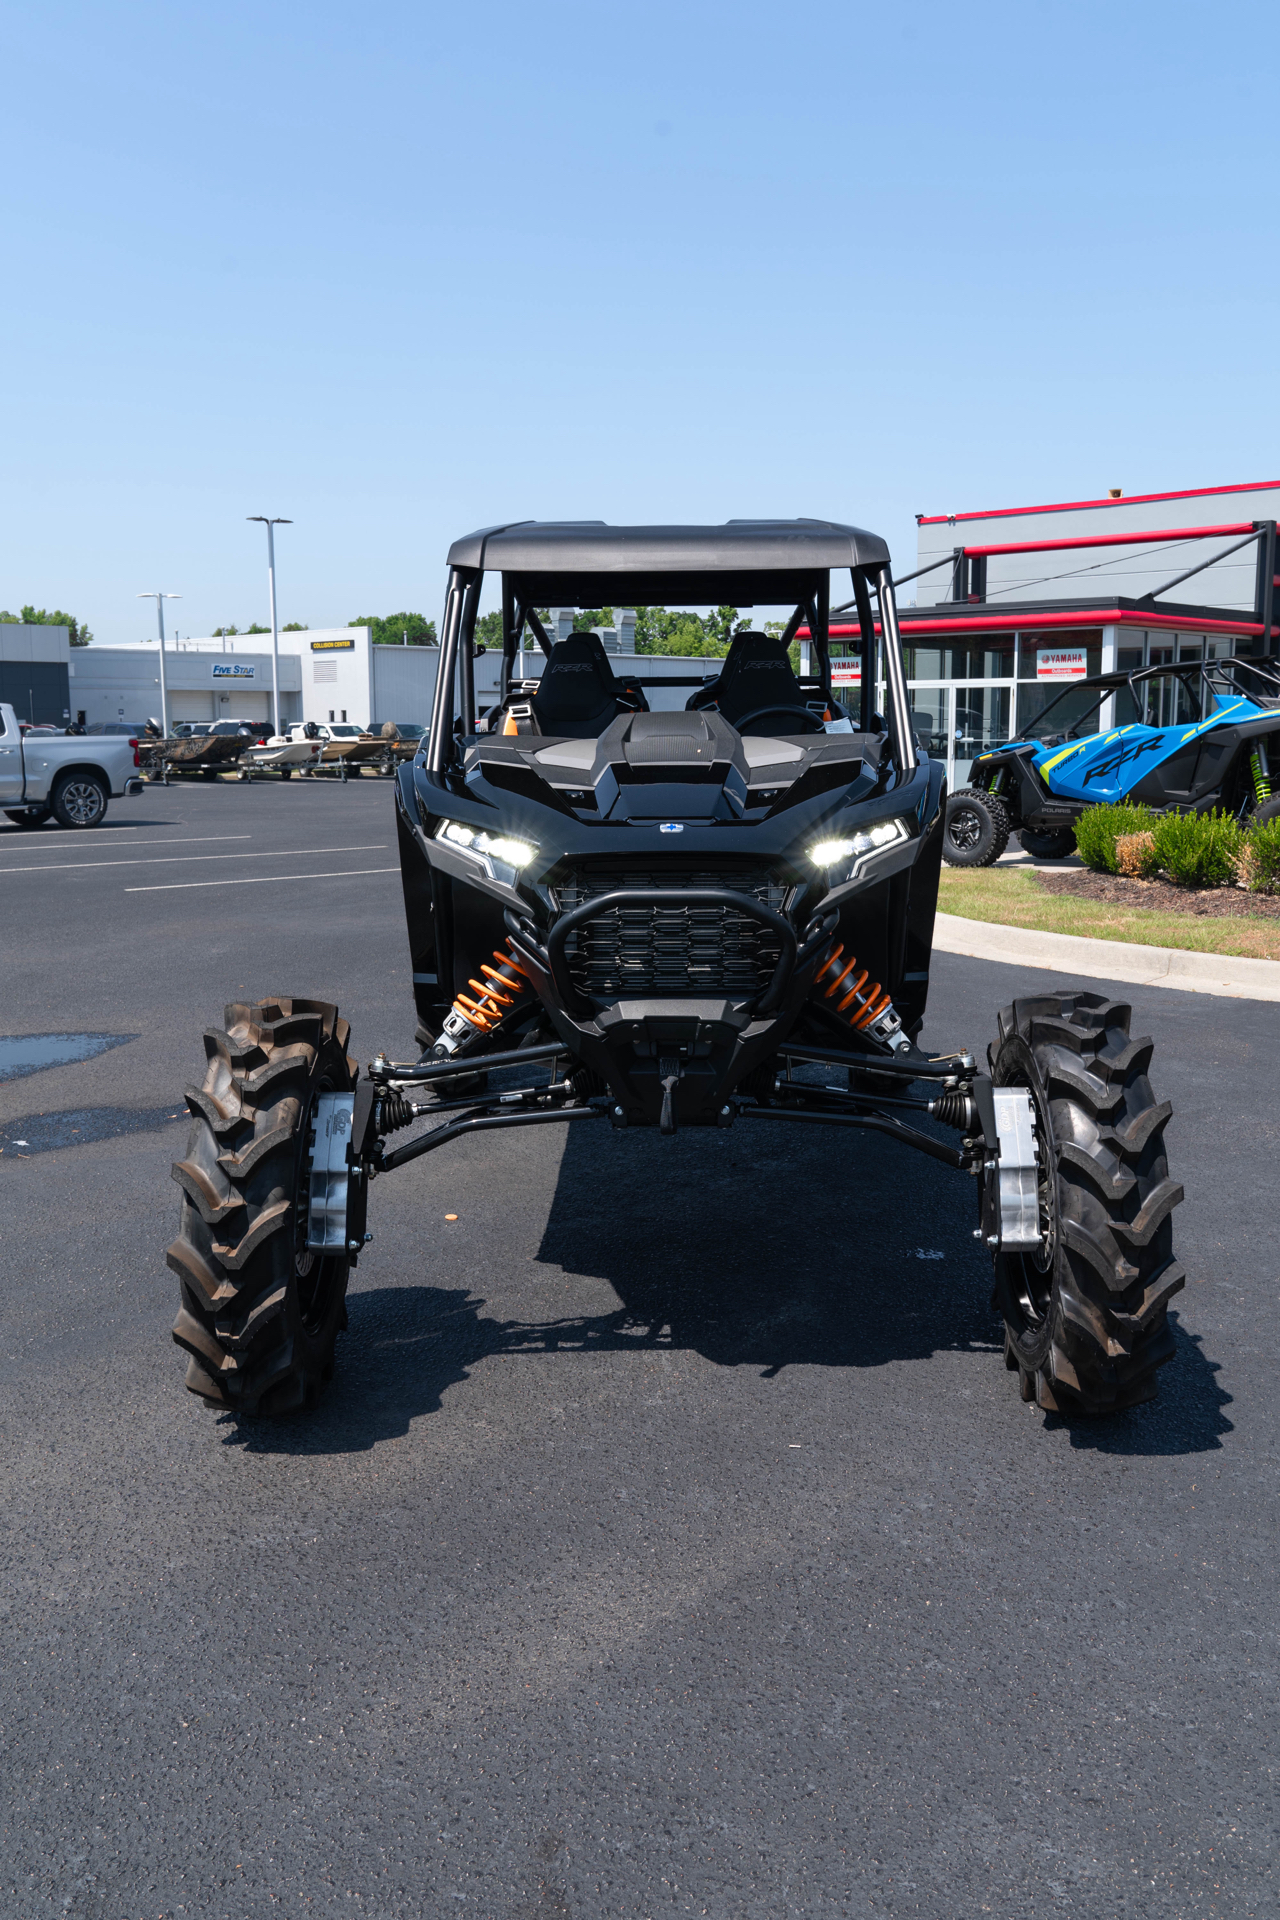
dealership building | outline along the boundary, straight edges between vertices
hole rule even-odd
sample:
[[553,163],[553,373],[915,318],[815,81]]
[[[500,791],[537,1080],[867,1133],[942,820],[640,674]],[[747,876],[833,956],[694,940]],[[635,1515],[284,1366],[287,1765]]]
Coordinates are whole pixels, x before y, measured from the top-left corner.
[[[278,660],[281,719],[284,725],[308,721],[378,726],[386,721],[424,725],[429,723],[439,654],[435,647],[374,645],[368,627],[293,630],[280,636]],[[233,719],[262,723],[272,719],[272,657],[258,636],[180,638],[165,643],[164,667],[170,725]],[[158,641],[73,650],[56,699],[58,725],[66,708],[84,714],[86,724],[123,723],[144,727],[148,719],[162,715]],[[634,613],[620,609],[618,625],[602,632],[605,648],[617,656],[617,670],[669,676],[688,675],[703,663],[633,653]],[[69,658],[66,629],[8,628],[25,675],[31,647],[61,647],[60,660]],[[476,660],[476,691],[483,700],[497,698],[501,654],[491,650]],[[553,609],[547,626],[554,639],[572,632],[574,609]],[[524,671],[532,677],[541,672],[542,654],[532,645],[524,653]],[[652,695],[658,706],[682,704],[686,689],[678,688],[670,696]],[[48,716],[54,718],[52,679]]]
[[[1088,674],[1278,650],[1275,523],[1280,510],[1279,481],[1072,502],[919,516],[917,556],[900,568],[900,618],[908,686],[918,731],[932,756],[947,761],[951,788],[967,783],[975,755],[994,743],[1018,737],[1065,685]],[[833,618],[831,632],[837,680],[856,685],[856,627]],[[1155,682],[1148,718],[1165,725],[1180,719],[1176,682]],[[1125,694],[1106,702],[1097,720],[1104,727],[1134,716],[1118,710]]]

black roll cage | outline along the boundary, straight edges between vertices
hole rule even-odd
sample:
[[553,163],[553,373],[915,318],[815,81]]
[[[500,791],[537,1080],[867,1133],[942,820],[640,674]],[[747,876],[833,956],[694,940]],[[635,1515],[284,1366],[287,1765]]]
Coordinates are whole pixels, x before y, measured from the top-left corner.
[[1130,671],[1119,670],[1074,681],[1051,700],[1036,718],[1034,724],[1037,729],[1061,702],[1086,690],[1099,689],[1099,700],[1088,710],[1091,714],[1108,694],[1127,686],[1133,695],[1136,705],[1145,712],[1145,702],[1139,691],[1141,684],[1154,679],[1178,678],[1186,682],[1195,677],[1201,680],[1203,689],[1217,699],[1220,689],[1214,685],[1214,676],[1227,680],[1235,697],[1255,697],[1233,683],[1237,674],[1250,673],[1272,683],[1275,698],[1280,699],[1280,674],[1268,662],[1245,656],[1232,656],[1221,660],[1192,660],[1154,665]]
[[[882,647],[891,756],[901,773],[913,771],[919,759],[910,713],[891,567],[870,563],[850,568],[861,641],[861,687],[859,731],[874,732],[878,649]],[[474,734],[476,721],[474,637],[484,570],[457,566],[450,568],[440,639],[440,654],[426,757],[429,773],[442,776],[453,752],[456,719],[461,717],[463,734]],[[795,606],[780,640],[787,647],[804,623],[817,652],[821,690],[827,701],[833,700],[829,643],[830,569],[805,569],[794,572]],[[517,652],[527,627],[548,658],[554,646],[536,611],[536,594],[527,589],[536,576],[501,573],[503,639],[500,699],[508,697]],[[640,686],[703,685],[706,677],[634,676]],[[708,591],[705,604],[714,604],[715,573],[701,578]],[[662,575],[651,575],[655,600],[662,592]],[[742,568],[736,568],[735,584],[742,584]],[[563,589],[566,577],[557,574],[555,584]],[[772,572],[769,584],[777,586],[779,576]]]

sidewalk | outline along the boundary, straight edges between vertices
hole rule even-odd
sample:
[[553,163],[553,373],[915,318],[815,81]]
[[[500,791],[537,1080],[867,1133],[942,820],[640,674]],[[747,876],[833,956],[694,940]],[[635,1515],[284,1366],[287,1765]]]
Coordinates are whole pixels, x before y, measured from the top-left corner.
[[937,913],[933,946],[939,951],[1006,963],[1019,963],[1087,978],[1097,978],[1259,1000],[1280,1001],[1280,962],[1053,933]]

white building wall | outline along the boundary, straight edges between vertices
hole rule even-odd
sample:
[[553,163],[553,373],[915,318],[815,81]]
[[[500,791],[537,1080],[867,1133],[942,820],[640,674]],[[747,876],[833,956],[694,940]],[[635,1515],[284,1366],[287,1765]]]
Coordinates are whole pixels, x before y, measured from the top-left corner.
[[[917,568],[950,556],[956,546],[1006,544],[1280,519],[1280,482],[1172,498],[1120,499],[990,514],[958,514],[953,521],[918,526]],[[1065,599],[1111,593],[1135,599],[1243,537],[1236,535],[1189,544],[1161,543],[989,557],[986,603],[997,610],[1001,601]],[[1171,600],[1250,613],[1254,605],[1257,545],[1251,545],[1172,591]],[[924,607],[950,598],[950,571],[945,565],[908,586],[903,598]],[[915,569],[902,563],[897,570],[905,575]]]
[[[171,721],[208,722],[223,718],[270,719],[271,653],[223,653],[219,640],[200,648],[184,641],[175,652],[166,647],[165,666]],[[68,666],[71,709],[85,711],[87,723],[123,721],[141,726],[162,713],[157,643],[117,647],[94,646],[72,650]],[[298,654],[281,652],[279,660],[282,720],[302,718],[300,707],[301,674]]]
[[373,676],[371,630],[367,628],[346,628],[311,631],[289,636],[299,644],[303,720],[325,722],[333,720],[366,727],[373,717]]

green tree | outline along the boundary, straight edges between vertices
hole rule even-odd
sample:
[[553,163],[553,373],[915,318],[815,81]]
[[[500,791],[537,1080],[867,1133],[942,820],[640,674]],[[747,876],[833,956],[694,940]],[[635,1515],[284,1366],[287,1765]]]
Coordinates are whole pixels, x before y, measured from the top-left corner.
[[376,645],[396,645],[401,644],[434,646],[438,644],[435,623],[416,613],[400,612],[383,617],[375,616],[358,616],[348,622],[350,627],[365,627],[370,628],[372,643]]
[[636,608],[636,652],[719,658],[726,652],[731,637],[730,628],[737,612],[734,608],[722,608],[706,618],[687,610],[669,610],[661,606]]
[[307,623],[293,622],[288,622],[279,630],[283,632],[299,632],[309,630]]
[[[492,651],[500,651],[503,643],[502,616],[498,609],[479,616],[476,624],[475,644]],[[538,618],[545,623],[549,616],[549,610],[545,608],[534,609]],[[526,628],[525,645],[536,647],[537,643],[530,631]]]
[[253,622],[246,631],[249,635],[268,633],[272,630],[268,627]]
[[240,631],[234,624],[229,626],[216,628],[213,631],[213,637],[232,637],[237,635]]
[[703,617],[703,626],[708,635],[720,641],[726,650],[736,632],[747,630],[749,622],[739,620],[737,607],[719,606]]
[[69,642],[72,647],[86,647],[93,641],[92,632],[74,617],[60,610],[49,611],[25,604],[18,615],[5,611],[0,611],[0,624],[62,626],[68,629]]
[[614,608],[600,608],[593,610],[583,610],[575,614],[572,629],[576,632],[597,631],[602,628],[614,627]]

